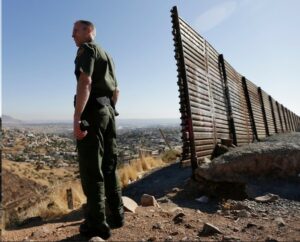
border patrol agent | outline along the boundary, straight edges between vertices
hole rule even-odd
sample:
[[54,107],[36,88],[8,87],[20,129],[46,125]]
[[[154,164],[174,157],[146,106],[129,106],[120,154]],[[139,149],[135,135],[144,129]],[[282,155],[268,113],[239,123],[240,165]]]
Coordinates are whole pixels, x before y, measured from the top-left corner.
[[[114,64],[110,56],[98,45],[94,41],[96,33],[95,27],[91,22],[83,20],[78,20],[74,25],[72,36],[78,48],[77,55],[75,61],[75,73],[77,81],[77,89],[74,101],[75,110],[74,114],[73,125],[74,135],[77,140],[79,166],[82,186],[85,195],[87,199],[87,203],[84,210],[85,220],[80,226],[80,233],[88,237],[99,236],[104,239],[108,239],[111,235],[110,228],[118,228],[123,226],[124,222],[124,214],[123,205],[119,180],[116,171],[117,161],[115,117],[115,111],[114,107],[118,97],[117,83],[115,75]],[[107,201],[111,215],[108,219],[105,213],[105,198]]]

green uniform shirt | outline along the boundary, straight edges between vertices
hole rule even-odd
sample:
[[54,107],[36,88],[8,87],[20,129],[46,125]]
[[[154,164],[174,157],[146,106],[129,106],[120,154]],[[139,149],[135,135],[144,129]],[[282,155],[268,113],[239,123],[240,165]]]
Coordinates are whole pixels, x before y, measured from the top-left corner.
[[111,97],[113,92],[117,86],[117,82],[115,74],[115,69],[114,64],[112,59],[102,48],[92,41],[93,42],[87,42],[83,44],[78,48],[77,55],[75,61],[75,74],[78,82],[81,71],[90,76],[91,76],[92,80],[91,96],[97,96],[95,97],[103,96],[107,96]]

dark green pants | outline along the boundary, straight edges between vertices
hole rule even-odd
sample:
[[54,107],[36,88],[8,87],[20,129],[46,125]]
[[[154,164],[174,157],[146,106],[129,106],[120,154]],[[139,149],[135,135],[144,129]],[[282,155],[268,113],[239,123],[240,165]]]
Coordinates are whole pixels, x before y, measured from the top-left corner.
[[87,205],[85,211],[85,219],[91,224],[96,225],[100,225],[106,222],[105,207],[105,198],[111,213],[117,216],[123,213],[123,206],[121,194],[121,190],[118,176],[116,171],[117,163],[117,156],[116,133],[114,110],[111,106],[105,106],[100,108],[86,108],[82,115],[82,120],[87,120],[90,126],[86,137],[81,140],[77,140],[78,155],[79,165],[82,187],[87,200]]

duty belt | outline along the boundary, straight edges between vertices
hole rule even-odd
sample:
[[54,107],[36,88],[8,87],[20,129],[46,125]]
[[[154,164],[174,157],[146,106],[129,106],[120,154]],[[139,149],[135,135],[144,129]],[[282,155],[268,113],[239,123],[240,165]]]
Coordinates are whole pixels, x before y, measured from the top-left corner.
[[[105,96],[96,97],[92,96],[90,96],[87,103],[87,106],[99,106],[103,107],[101,106],[111,105],[111,101],[109,97]],[[76,95],[74,95],[74,108],[76,105]]]
[[[109,105],[113,107],[115,114],[115,116],[118,116],[120,114],[116,111],[114,103],[112,102],[111,98],[110,98],[106,96],[101,96],[97,97],[93,96],[90,96],[86,106],[86,108],[94,108],[92,107],[100,108],[105,106],[109,106]],[[74,108],[76,105],[76,95],[74,95]]]

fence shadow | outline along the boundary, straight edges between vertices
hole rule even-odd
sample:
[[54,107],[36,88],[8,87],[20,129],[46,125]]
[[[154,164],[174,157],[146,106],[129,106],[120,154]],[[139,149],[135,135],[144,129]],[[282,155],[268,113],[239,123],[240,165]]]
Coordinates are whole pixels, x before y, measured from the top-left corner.
[[178,192],[175,192],[173,196],[169,198],[173,203],[179,206],[194,209],[198,209],[205,212],[212,213],[217,210],[218,200],[212,200],[207,204],[202,204],[194,200],[201,195],[196,187],[190,185],[188,181],[190,180],[192,173],[192,167],[182,167],[180,163],[175,163],[163,168],[161,168],[149,174],[149,175],[133,183],[126,187],[123,191],[123,195],[131,198],[139,204],[143,194],[148,194],[153,196],[157,199],[165,197],[167,193],[172,193],[172,188],[178,188]]

